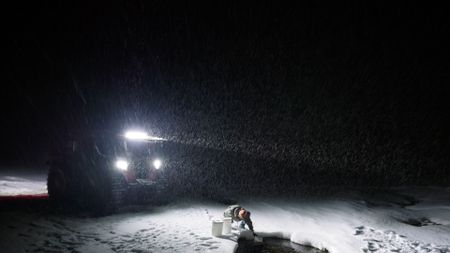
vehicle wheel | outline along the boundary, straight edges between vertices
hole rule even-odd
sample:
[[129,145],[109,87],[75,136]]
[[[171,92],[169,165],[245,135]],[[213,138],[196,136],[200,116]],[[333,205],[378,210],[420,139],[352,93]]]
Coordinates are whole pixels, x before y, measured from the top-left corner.
[[55,158],[50,164],[48,179],[48,190],[49,196],[52,202],[62,207],[65,211],[74,212],[86,212],[89,214],[100,215],[110,212],[111,192],[111,179],[108,168],[108,160],[97,151],[91,141],[87,141],[83,142],[79,141],[72,145],[70,149],[61,148],[59,153],[55,153]]
[[58,209],[63,208],[59,211],[72,210],[75,205],[75,199],[77,195],[74,183],[72,179],[73,176],[70,172],[71,168],[67,165],[63,163],[59,162],[54,162],[49,169],[47,181],[47,189],[50,201],[54,207]]

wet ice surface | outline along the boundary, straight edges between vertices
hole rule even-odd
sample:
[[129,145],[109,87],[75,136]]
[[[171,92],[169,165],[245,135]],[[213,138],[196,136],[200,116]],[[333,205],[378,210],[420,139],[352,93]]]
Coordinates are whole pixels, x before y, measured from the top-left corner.
[[322,251],[318,249],[294,243],[288,240],[276,238],[263,238],[263,242],[259,242],[244,240],[238,240],[238,246],[235,252],[238,253],[324,253],[327,251]]

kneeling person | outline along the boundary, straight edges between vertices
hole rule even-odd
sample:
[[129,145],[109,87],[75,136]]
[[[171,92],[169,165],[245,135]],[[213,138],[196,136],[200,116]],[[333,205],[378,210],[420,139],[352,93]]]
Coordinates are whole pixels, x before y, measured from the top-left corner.
[[233,221],[239,222],[239,228],[244,229],[246,224],[252,232],[254,232],[252,222],[250,218],[251,213],[239,205],[231,205],[226,209],[224,213],[224,217],[228,217],[232,218]]

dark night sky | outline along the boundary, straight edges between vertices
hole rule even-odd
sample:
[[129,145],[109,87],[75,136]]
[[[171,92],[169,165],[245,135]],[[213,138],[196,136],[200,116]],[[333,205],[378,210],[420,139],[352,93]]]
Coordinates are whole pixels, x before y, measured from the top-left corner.
[[228,3],[216,6],[185,3],[169,4],[164,1],[125,1],[117,3],[99,4],[38,3],[5,9],[3,36],[6,68],[2,86],[2,140],[1,161],[33,163],[44,159],[50,145],[71,133],[93,129],[120,131],[129,126],[144,125],[155,134],[179,141],[277,159],[294,166],[304,163],[320,168],[367,170],[386,170],[393,167],[412,173],[423,167],[423,173],[437,177],[449,174],[448,110],[449,58],[447,13],[442,9],[433,10],[356,6],[346,9],[315,9],[286,5]]

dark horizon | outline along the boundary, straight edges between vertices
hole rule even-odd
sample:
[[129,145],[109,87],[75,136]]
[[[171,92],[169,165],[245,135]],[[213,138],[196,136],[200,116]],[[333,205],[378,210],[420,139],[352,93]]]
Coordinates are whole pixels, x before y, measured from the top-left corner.
[[6,28],[6,77],[2,91],[2,144],[0,164],[42,164],[48,157],[52,145],[74,135],[102,130],[119,133],[128,127],[142,126],[155,135],[186,143],[224,151],[240,153],[283,164],[293,172],[304,169],[305,163],[315,173],[346,178],[366,173],[383,177],[398,176],[400,183],[433,183],[449,185],[449,166],[448,83],[448,24],[445,10],[414,10],[402,8],[383,9],[370,6],[358,6],[344,11],[290,6],[231,4],[219,6],[185,3],[174,5],[156,2],[125,2],[110,4],[74,5],[35,3],[31,5],[11,7],[4,21]]

